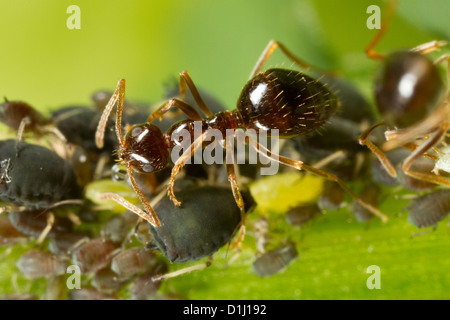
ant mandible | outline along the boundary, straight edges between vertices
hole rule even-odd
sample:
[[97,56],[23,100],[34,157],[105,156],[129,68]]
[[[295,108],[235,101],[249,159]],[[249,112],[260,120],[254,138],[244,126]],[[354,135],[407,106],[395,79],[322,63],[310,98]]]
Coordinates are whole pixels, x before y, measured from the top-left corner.
[[[399,147],[406,148],[413,152],[402,162],[401,170],[406,174],[414,178],[433,183],[450,186],[450,179],[443,176],[411,169],[413,162],[422,156],[437,158],[426,152],[435,146],[445,135],[450,126],[450,97],[449,92],[441,78],[437,66],[446,60],[448,64],[447,75],[450,84],[450,55],[444,54],[433,63],[424,55],[437,50],[448,42],[443,41],[432,41],[418,46],[408,51],[404,50],[397,51],[385,56],[373,50],[387,30],[389,21],[397,5],[397,1],[390,1],[387,8],[387,13],[380,29],[366,48],[367,57],[383,61],[374,86],[376,104],[383,121],[368,128],[360,137],[360,144],[365,145],[375,154],[387,172],[393,177],[397,176],[396,170],[384,153]],[[389,130],[385,131],[386,141],[382,146],[382,151],[368,139],[369,134],[380,126],[387,126]],[[427,138],[419,147],[412,142],[418,138]]]
[[[180,99],[176,98],[169,100],[149,116],[146,123],[131,126],[123,139],[122,135],[121,122],[125,91],[125,79],[119,80],[116,90],[106,106],[96,132],[96,145],[102,148],[105,125],[113,106],[118,100],[115,129],[120,143],[118,153],[120,161],[126,166],[133,188],[148,212],[144,212],[116,194],[109,193],[104,195],[102,199],[112,199],[137,214],[154,226],[159,226],[160,222],[156,213],[137,186],[132,174],[133,170],[144,173],[154,172],[165,168],[169,163],[169,152],[176,144],[170,139],[173,133],[183,129],[188,130],[193,138],[194,121],[201,121],[203,132],[178,159],[174,164],[168,187],[168,193],[175,205],[181,205],[175,198],[173,188],[176,175],[198,148],[202,148],[209,129],[217,129],[224,133],[228,129],[234,129],[236,136],[242,135],[239,129],[253,129],[260,134],[263,130],[269,137],[271,129],[278,129],[280,138],[289,138],[310,133],[321,127],[338,108],[339,102],[332,92],[322,83],[298,71],[283,69],[269,69],[260,73],[261,69],[275,49],[279,48],[290,59],[302,68],[309,68],[309,65],[296,57],[280,42],[270,41],[255,65],[249,80],[242,91],[235,110],[213,114],[205,104],[187,71],[180,73]],[[359,196],[352,192],[341,179],[334,175],[305,164],[301,161],[295,160],[272,153],[253,138],[245,135],[243,141],[265,157],[296,169],[303,170],[335,182],[358,202],[386,222],[388,218],[376,208],[362,200]],[[164,134],[152,121],[160,117],[172,107],[177,107],[188,116],[188,120],[176,123]],[[242,218],[240,240],[244,233],[244,202],[237,183],[234,164],[227,161],[226,167],[235,200],[241,211]],[[191,91],[196,102],[207,118],[203,119],[193,107],[183,101],[187,87]],[[234,152],[230,143],[224,141],[227,159]]]

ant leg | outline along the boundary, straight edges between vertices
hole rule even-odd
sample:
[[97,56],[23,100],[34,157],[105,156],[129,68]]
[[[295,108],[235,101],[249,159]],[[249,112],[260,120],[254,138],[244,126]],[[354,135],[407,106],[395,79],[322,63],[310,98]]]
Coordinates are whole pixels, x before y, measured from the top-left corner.
[[154,220],[146,213],[136,206],[117,194],[113,193],[104,193],[99,195],[99,199],[102,200],[112,200],[121,205],[127,209],[138,215],[141,218],[145,220],[151,224],[156,227],[160,225],[159,218],[157,221],[157,225]]
[[194,154],[198,149],[202,147],[204,140],[210,135],[209,130],[207,130],[201,134],[182,154],[176,161],[172,170],[168,185],[168,195],[172,201],[176,206],[180,206],[182,204],[176,198],[174,192],[174,185],[176,176],[181,169]]
[[374,48],[378,43],[384,35],[389,27],[389,23],[395,11],[398,4],[398,0],[391,0],[388,4],[386,10],[386,14],[381,24],[381,28],[380,28],[366,48],[365,52],[369,59],[380,60],[385,56],[375,51],[374,52]]
[[207,106],[201,97],[201,96],[192,79],[187,71],[184,71],[180,73],[180,75],[179,88],[182,100],[184,100],[186,92],[186,85],[190,90],[197,104],[207,117],[211,117],[213,114],[209,108]]
[[295,160],[272,153],[272,152],[247,135],[245,135],[246,142],[250,145],[259,153],[270,160],[279,162],[280,163],[294,168],[298,170],[304,170],[308,172],[324,178],[335,182],[355,200],[359,203],[365,208],[377,216],[384,222],[388,221],[388,217],[378,210],[378,209],[367,203],[349,189],[343,181],[335,175],[326,172],[307,165],[301,161]]
[[243,199],[237,181],[235,172],[234,154],[234,149],[232,146],[231,141],[226,141],[226,165],[228,177],[228,181],[230,182],[234,199],[240,210],[241,216],[241,222],[240,226],[239,235],[236,241],[232,246],[233,249],[237,247],[243,240],[245,235],[245,207]]
[[[271,40],[266,47],[259,58],[255,66],[250,75],[250,79],[260,72],[262,68],[272,54],[276,48],[280,48],[284,54],[296,64],[302,68],[307,69],[311,68],[311,65],[303,61],[298,58],[293,54],[281,43],[275,40]],[[320,68],[314,67],[315,70],[320,70]]]
[[199,264],[194,265],[189,267],[183,268],[173,272],[160,275],[157,275],[151,278],[153,282],[163,280],[161,279],[166,279],[175,277],[194,271],[201,270],[208,267],[212,265],[213,256],[211,255],[205,263]]
[[125,79],[120,79],[117,85],[116,89],[114,93],[105,107],[97,127],[95,138],[97,148],[103,148],[104,142],[104,135],[107,121],[112,110],[118,99],[119,101],[117,108],[116,121],[116,134],[121,146],[123,145],[123,141],[121,133],[121,119],[123,108],[124,103],[125,85]]
[[402,170],[408,175],[414,178],[433,183],[448,186],[450,186],[450,179],[445,177],[436,175],[431,173],[416,171],[410,169],[414,161],[421,156],[428,150],[438,142],[445,134],[450,125],[440,127],[438,131],[425,142],[421,145],[410,155],[404,161],[402,166]]
[[158,118],[160,118],[173,107],[178,107],[181,111],[187,115],[189,119],[199,121],[203,120],[199,113],[191,106],[187,103],[179,99],[174,98],[165,103],[151,114],[147,119],[147,122],[151,123],[153,121]]
[[143,211],[122,197],[116,194],[112,193],[105,193],[101,194],[99,198],[102,200],[112,200],[118,203],[127,209],[131,211],[148,222],[153,226],[158,227],[160,223],[159,219],[152,207],[145,198],[140,190],[137,185],[133,177],[131,167],[128,167],[128,173],[131,183],[141,202],[146,208],[147,212]]
[[395,169],[384,153],[370,141],[366,139],[375,129],[386,124],[383,122],[372,126],[367,129],[363,132],[359,138],[359,141],[360,145],[366,145],[377,157],[385,169],[389,174],[391,176],[394,178],[398,175]]
[[384,142],[382,146],[382,150],[386,152],[402,146],[414,140],[419,137],[423,137],[430,134],[443,125],[446,126],[445,121],[443,124],[443,119],[446,119],[450,114],[450,95],[447,95],[443,100],[439,108],[434,113],[429,116],[424,120],[408,128],[388,131],[385,132],[385,136],[388,141]]

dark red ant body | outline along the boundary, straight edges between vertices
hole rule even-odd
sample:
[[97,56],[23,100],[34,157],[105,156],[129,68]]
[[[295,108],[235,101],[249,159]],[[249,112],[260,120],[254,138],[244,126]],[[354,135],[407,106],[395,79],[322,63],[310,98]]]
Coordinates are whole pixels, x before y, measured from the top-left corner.
[[[449,178],[426,172],[422,172],[412,169],[413,162],[435,146],[445,135],[450,126],[449,118],[450,114],[450,97],[447,89],[439,74],[438,65],[443,62],[450,60],[450,56],[445,54],[433,62],[424,55],[435,50],[447,43],[443,41],[432,41],[416,47],[408,51],[404,50],[392,53],[385,57],[372,50],[387,30],[387,23],[394,10],[396,1],[391,1],[388,10],[388,15],[381,28],[369,45],[366,50],[368,57],[374,59],[383,59],[382,64],[375,80],[374,90],[377,106],[383,121],[367,129],[360,137],[360,144],[365,145],[374,152],[388,173],[395,178],[397,174],[396,170],[384,153],[393,149],[404,146],[413,152],[402,162],[401,170],[406,174],[412,177],[433,183],[450,186]],[[387,141],[382,146],[383,152],[367,139],[371,132],[383,125],[389,127],[385,134]],[[427,138],[421,145],[417,146],[414,140]],[[446,73],[450,80],[450,65]]]
[[[235,129],[235,136],[243,134],[238,129],[254,129],[259,134],[266,133],[269,137],[271,130],[277,129],[280,138],[290,138],[312,132],[321,127],[338,108],[340,102],[324,84],[298,71],[279,69],[270,69],[260,73],[262,67],[275,49],[279,48],[293,61],[298,65],[305,68],[310,67],[291,53],[279,42],[271,41],[263,52],[242,91],[235,110],[213,114],[205,104],[187,71],[180,73],[180,89],[181,99],[174,98],[164,104],[149,116],[146,123],[132,126],[122,138],[121,123],[125,91],[125,79],[120,80],[115,92],[105,108],[96,133],[96,142],[98,147],[102,147],[104,130],[109,115],[117,100],[116,133],[120,143],[118,154],[121,161],[125,165],[135,191],[146,208],[147,213],[118,197],[108,194],[108,198],[117,201],[155,226],[161,225],[158,217],[135,183],[132,173],[134,169],[142,174],[161,170],[169,164],[171,150],[177,142],[172,140],[173,135],[184,129],[194,137],[194,121],[201,121],[202,134],[194,140],[189,149],[183,152],[174,165],[168,188],[168,194],[176,205],[182,204],[175,199],[173,187],[177,173],[197,150],[205,146],[204,142],[208,137],[208,130],[213,129],[219,130],[224,136],[227,129]],[[250,136],[244,136],[245,142],[260,154],[269,159],[292,167],[299,170],[303,170],[336,182],[357,201],[385,221],[387,217],[372,206],[366,203],[346,186],[343,181],[336,176],[307,165],[300,161],[294,160],[272,153]],[[164,134],[152,121],[162,116],[173,107],[177,107],[185,113],[189,119],[175,124]],[[244,203],[237,183],[233,163],[227,162],[228,180],[230,181],[235,199],[242,213],[241,235],[244,229]],[[195,109],[183,100],[188,86],[196,102],[207,118],[203,119]],[[227,159],[235,151],[227,142],[226,147]]]

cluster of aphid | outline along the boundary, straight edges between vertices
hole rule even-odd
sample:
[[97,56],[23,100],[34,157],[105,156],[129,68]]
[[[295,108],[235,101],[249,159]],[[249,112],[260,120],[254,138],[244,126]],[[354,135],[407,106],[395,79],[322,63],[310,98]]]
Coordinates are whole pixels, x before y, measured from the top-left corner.
[[[372,51],[384,31],[384,26],[366,50],[370,57],[384,59],[375,83],[376,105],[383,122],[378,124],[370,105],[352,86],[338,78],[317,72],[314,76],[291,70],[277,69],[261,70],[274,49],[279,48],[300,67],[310,67],[279,43],[272,41],[264,51],[242,91],[235,110],[228,111],[198,90],[187,72],[180,74],[179,92],[150,115],[146,108],[125,102],[125,80],[120,80],[112,97],[102,92],[93,96],[97,108],[73,107],[56,110],[48,120],[24,102],[6,101],[1,105],[0,116],[3,122],[17,131],[17,138],[0,142],[0,199],[6,202],[3,210],[9,216],[0,216],[0,240],[3,245],[15,244],[25,238],[34,237],[36,248],[24,254],[16,265],[26,277],[48,277],[53,279],[49,297],[60,297],[62,276],[70,264],[78,265],[85,276],[83,289],[70,291],[70,298],[112,298],[127,285],[133,298],[148,298],[155,294],[162,279],[209,266],[212,254],[235,238],[232,248],[239,248],[245,233],[245,215],[256,205],[251,195],[238,179],[237,166],[229,162],[222,166],[185,164],[195,151],[209,145],[208,129],[217,129],[224,133],[226,129],[252,129],[270,134],[270,129],[277,129],[280,138],[289,139],[291,148],[281,148],[282,155],[293,151],[301,157],[301,161],[272,153],[251,137],[245,136],[244,141],[259,154],[271,160],[326,179],[325,188],[317,204],[294,207],[287,214],[288,223],[299,226],[320,214],[322,209],[335,209],[341,207],[346,192],[355,202],[353,211],[358,222],[377,217],[387,222],[387,216],[378,210],[380,184],[391,186],[399,184],[410,190],[421,192],[409,205],[410,220],[419,228],[435,225],[450,212],[449,167],[442,147],[447,136],[450,112],[448,88],[438,71],[438,65],[450,59],[446,54],[433,63],[426,54],[437,49],[445,43],[431,42],[408,51],[400,51],[385,57]],[[83,194],[89,183],[114,173],[119,177],[125,168],[124,176],[141,201],[142,209],[116,193],[110,192],[100,195],[102,200],[114,200],[136,215],[114,216],[102,220],[102,214]],[[262,277],[277,273],[297,257],[296,245],[290,242],[275,250],[266,252],[263,239],[260,254],[254,263],[254,272]],[[194,138],[194,121],[201,121],[203,132],[178,159],[169,172],[170,152],[179,141],[172,141],[173,132],[187,130]],[[209,257],[206,263],[169,274],[166,263],[155,255],[155,248],[172,262],[187,262]],[[381,125],[387,126],[386,141],[378,148],[384,137],[372,143],[369,139]],[[25,138],[30,132],[36,140],[47,139],[50,148],[26,142]],[[365,182],[359,196],[346,183],[355,180]],[[224,141],[213,141],[224,145],[227,158],[235,151]],[[116,121],[108,121],[109,114],[117,104]],[[260,230],[263,238],[266,227],[261,219]],[[100,229],[83,227],[92,223],[100,225]],[[206,119],[193,107],[194,103],[202,110]],[[151,122],[160,118],[165,120],[156,125]],[[181,171],[184,178],[174,180]],[[223,167],[225,179],[219,177]],[[236,130],[236,136],[242,135],[242,131]]]
[[[146,299],[154,296],[160,285],[160,281],[151,281],[152,276],[167,272],[167,264],[150,251],[144,249],[145,241],[138,247],[128,239],[136,224],[135,217],[119,216],[97,209],[94,204],[84,197],[85,189],[91,181],[100,179],[108,175],[114,162],[113,151],[115,146],[114,135],[107,141],[105,150],[99,150],[95,147],[94,138],[96,128],[102,111],[95,107],[72,106],[57,110],[47,119],[28,104],[20,101],[5,101],[0,107],[0,117],[2,122],[17,132],[16,138],[0,141],[1,173],[1,199],[4,203],[0,220],[0,246],[16,245],[31,249],[19,258],[16,265],[23,276],[30,279],[48,278],[46,292],[42,298],[23,293],[24,289],[17,289],[19,293],[5,296],[5,298],[92,299],[117,299],[116,291],[129,287],[128,296],[135,299]],[[66,279],[72,270],[67,268],[72,265],[77,265],[82,276],[79,290],[67,290]],[[104,91],[93,95],[94,104],[103,106]]]

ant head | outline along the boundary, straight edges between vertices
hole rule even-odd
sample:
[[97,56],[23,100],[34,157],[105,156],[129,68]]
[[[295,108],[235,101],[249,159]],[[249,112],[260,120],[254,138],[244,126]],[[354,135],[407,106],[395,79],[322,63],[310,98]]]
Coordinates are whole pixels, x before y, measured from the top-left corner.
[[400,51],[391,54],[385,59],[375,81],[375,95],[378,108],[383,118],[391,128],[404,128],[414,124],[425,118],[436,109],[442,96],[444,86],[437,68],[427,57],[420,53],[409,51]]
[[160,171],[166,167],[169,161],[170,155],[164,134],[162,132],[157,126],[149,123],[140,124],[132,126],[128,131],[123,141],[123,145],[119,149],[119,156],[122,161],[137,171],[143,173],[148,173]]

